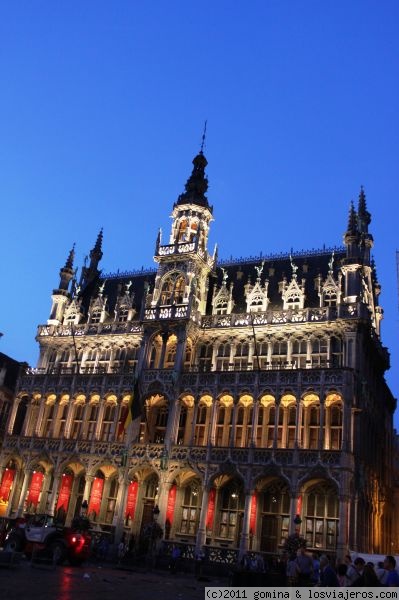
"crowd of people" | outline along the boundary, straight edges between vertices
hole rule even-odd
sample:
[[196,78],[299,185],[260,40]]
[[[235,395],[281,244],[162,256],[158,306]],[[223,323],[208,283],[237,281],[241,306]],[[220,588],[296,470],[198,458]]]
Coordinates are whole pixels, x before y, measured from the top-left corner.
[[288,586],[310,586],[333,587],[399,587],[399,574],[396,568],[396,559],[388,554],[383,561],[376,564],[366,561],[359,556],[353,560],[350,555],[346,555],[343,562],[334,565],[326,554],[320,556],[316,553],[309,554],[303,546],[296,553],[289,556],[286,565],[286,582]]

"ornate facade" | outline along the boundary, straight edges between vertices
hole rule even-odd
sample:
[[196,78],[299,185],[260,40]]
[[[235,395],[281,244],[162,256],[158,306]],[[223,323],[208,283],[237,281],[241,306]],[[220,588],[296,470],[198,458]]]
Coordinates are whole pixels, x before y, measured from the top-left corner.
[[[38,326],[39,365],[20,378],[1,458],[1,470],[13,471],[6,501],[7,515],[50,510],[68,523],[85,505],[93,522],[119,539],[123,531],[138,538],[152,520],[156,504],[165,538],[199,547],[206,543],[215,553],[254,550],[278,553],[287,535],[299,529],[311,548],[339,554],[350,549],[368,552],[391,552],[393,501],[392,469],[394,400],[384,380],[390,356],[379,340],[382,310],[378,304],[380,288],[370,252],[373,244],[364,191],[360,191],[358,207],[351,206],[342,248],[218,262],[217,253],[208,251],[208,234],[214,211],[207,199],[206,159],[202,151],[193,160],[194,169],[173,209],[170,239],[163,243],[160,232],[156,241],[154,270],[103,275],[98,268],[102,255],[102,230],[77,281],[72,249],[52,295],[52,308],[47,324]],[[125,428],[129,409],[136,418]]]

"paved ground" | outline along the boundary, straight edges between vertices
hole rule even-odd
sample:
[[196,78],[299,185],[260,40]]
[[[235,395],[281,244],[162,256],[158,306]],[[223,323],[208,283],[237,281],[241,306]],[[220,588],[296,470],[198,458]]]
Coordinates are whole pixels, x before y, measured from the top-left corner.
[[24,600],[28,599],[53,600],[193,600],[204,600],[204,588],[208,586],[227,586],[227,580],[223,579],[211,578],[207,581],[197,581],[193,575],[180,574],[172,575],[163,571],[149,572],[124,570],[109,566],[55,567],[42,565],[32,566],[26,560],[13,568],[0,567],[0,600]]

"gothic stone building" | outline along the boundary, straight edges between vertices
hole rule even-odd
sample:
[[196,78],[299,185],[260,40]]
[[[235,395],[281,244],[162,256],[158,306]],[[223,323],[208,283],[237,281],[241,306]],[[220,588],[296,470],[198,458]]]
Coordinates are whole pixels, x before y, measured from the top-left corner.
[[[173,207],[170,240],[156,239],[155,270],[102,275],[98,267],[102,256],[102,230],[79,279],[75,280],[73,249],[61,271],[58,288],[53,291],[51,312],[47,324],[39,325],[37,339],[41,350],[38,365],[19,380],[1,458],[3,507],[7,515],[48,511],[68,523],[84,507],[99,530],[112,532],[117,542],[124,531],[137,540],[156,516],[166,539],[185,542],[190,549],[207,544],[216,559],[251,549],[268,553],[280,552],[286,535],[299,530],[311,548],[332,553],[353,550],[382,553],[391,550],[393,521],[392,450],[394,401],[383,375],[389,367],[389,354],[379,338],[382,310],[378,304],[380,289],[370,252],[373,244],[365,196],[361,189],[357,208],[352,205],[342,248],[219,262],[208,249],[208,233],[214,210],[207,200],[206,159],[202,151],[193,159],[194,170]],[[128,415],[134,420],[125,427]]]

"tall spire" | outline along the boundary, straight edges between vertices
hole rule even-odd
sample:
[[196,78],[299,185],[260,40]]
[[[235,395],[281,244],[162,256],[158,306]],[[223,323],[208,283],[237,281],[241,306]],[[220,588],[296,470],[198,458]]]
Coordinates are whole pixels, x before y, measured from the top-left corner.
[[73,269],[73,264],[75,256],[75,242],[69,254],[65,264],[65,269]]
[[368,226],[371,221],[371,214],[367,211],[366,202],[366,198],[363,186],[361,187],[358,199],[358,216],[359,226],[360,232],[364,233],[368,233]]
[[204,130],[201,143],[200,151],[193,160],[193,169],[191,175],[185,185],[185,192],[180,195],[175,205],[192,204],[199,206],[208,208],[212,213],[212,207],[209,206],[206,194],[208,187],[208,180],[205,173],[205,169],[208,163],[203,152],[206,136],[207,121],[205,121]]
[[97,237],[97,239],[94,247],[90,252],[91,265],[96,262],[96,266],[101,259],[103,255],[102,251],[103,229],[102,227]]
[[348,221],[347,233],[351,235],[355,235],[358,233],[357,224],[357,217],[353,201],[351,201],[351,205],[350,205]]

